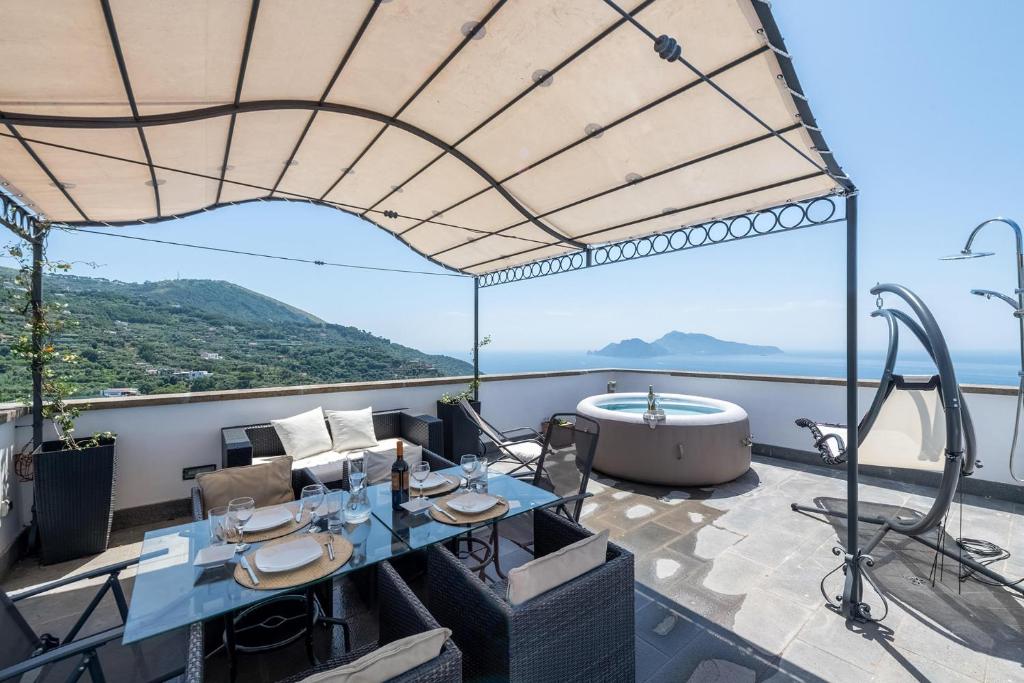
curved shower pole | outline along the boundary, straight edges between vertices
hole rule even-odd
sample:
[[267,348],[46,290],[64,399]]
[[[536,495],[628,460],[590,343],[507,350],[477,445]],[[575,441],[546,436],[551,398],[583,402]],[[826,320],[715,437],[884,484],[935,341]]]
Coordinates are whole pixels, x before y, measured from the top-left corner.
[[1017,287],[1015,293],[1015,298],[995,291],[982,289],[972,289],[970,293],[990,299],[996,298],[1005,302],[1015,309],[1014,314],[1018,321],[1020,360],[1020,366],[1014,429],[1009,452],[1009,461],[1008,465],[1011,478],[1020,483],[1024,483],[1024,478],[1018,477],[1015,466],[1015,458],[1021,431],[1021,415],[1024,408],[1024,235],[1020,226],[1016,221],[1003,217],[997,217],[982,222],[973,229],[960,253],[945,258],[942,260],[956,260],[992,256],[993,252],[973,252],[971,248],[975,239],[982,229],[991,224],[1004,224],[1012,230],[1015,238]]

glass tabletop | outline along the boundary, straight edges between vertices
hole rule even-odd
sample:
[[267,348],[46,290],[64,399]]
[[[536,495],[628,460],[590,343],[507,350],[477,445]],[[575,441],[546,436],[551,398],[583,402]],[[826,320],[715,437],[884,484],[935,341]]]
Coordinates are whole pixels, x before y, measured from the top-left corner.
[[[373,515],[390,528],[392,532],[412,549],[419,549],[460,536],[471,531],[532,510],[557,500],[557,495],[504,474],[490,472],[488,476],[488,493],[504,497],[509,503],[510,510],[501,517],[472,525],[456,525],[435,521],[426,510],[418,513],[411,513],[404,510],[394,511],[391,506],[390,483],[371,485],[368,490]],[[439,470],[443,474],[450,474],[460,478],[463,474],[460,467]]]
[[[210,544],[210,529],[208,520],[147,532],[144,539],[124,630],[123,643],[128,644],[249,606],[303,586],[279,590],[256,590],[243,587],[233,579],[234,562],[205,570],[192,565],[197,553]],[[362,524],[347,524],[341,534],[354,545],[353,557],[331,576],[339,576],[409,551],[409,547],[395,536],[383,522],[372,516]],[[314,583],[330,579],[326,576]]]

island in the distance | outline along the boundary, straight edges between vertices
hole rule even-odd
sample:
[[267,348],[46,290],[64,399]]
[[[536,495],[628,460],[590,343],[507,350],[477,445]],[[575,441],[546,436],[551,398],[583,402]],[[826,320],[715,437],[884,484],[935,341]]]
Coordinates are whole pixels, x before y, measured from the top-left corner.
[[773,355],[784,353],[779,347],[764,345],[753,345],[737,342],[722,340],[706,334],[671,331],[655,341],[649,342],[636,338],[625,339],[619,342],[611,343],[597,351],[587,351],[591,355],[631,358],[643,358],[665,356],[692,355]]

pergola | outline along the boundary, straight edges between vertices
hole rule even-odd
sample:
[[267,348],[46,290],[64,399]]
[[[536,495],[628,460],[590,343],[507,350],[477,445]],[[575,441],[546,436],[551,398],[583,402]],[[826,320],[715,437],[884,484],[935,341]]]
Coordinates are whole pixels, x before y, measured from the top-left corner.
[[[301,201],[334,208],[367,220],[436,264],[473,278],[477,312],[479,288],[622,261],[840,222],[846,225],[848,488],[850,517],[843,610],[848,618],[864,617],[857,526],[856,191],[822,138],[767,2],[760,0],[461,0],[439,3],[416,0],[307,0],[183,0],[173,3],[126,0],[64,0],[43,10],[31,0],[15,0],[6,6],[0,90],[0,222],[33,245],[33,307],[41,306],[43,245],[49,229],[148,224],[251,201]],[[33,439],[42,439],[41,376],[34,364]]]

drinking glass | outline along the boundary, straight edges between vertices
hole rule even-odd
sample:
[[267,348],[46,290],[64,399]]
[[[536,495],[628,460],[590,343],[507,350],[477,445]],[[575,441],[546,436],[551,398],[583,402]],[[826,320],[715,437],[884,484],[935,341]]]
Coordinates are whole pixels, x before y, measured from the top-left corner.
[[327,521],[327,530],[333,533],[340,533],[344,527],[345,523],[345,506],[344,501],[345,493],[341,490],[329,490],[325,495],[324,502],[321,508],[323,514]]
[[476,492],[483,493],[487,493],[488,489],[488,461],[484,458],[478,460],[476,471],[475,470],[474,479],[472,487]]
[[227,542],[228,516],[228,508],[225,506],[219,506],[208,509],[208,518],[210,526],[210,545],[221,545]]
[[361,490],[365,484],[366,476],[364,469],[364,463],[362,459],[349,460],[349,477],[350,491],[355,492]]
[[311,533],[316,532],[321,512],[320,508],[323,504],[327,489],[323,484],[312,484],[303,487],[300,496],[305,508],[310,511],[311,519],[309,531]]
[[244,527],[251,518],[255,510],[255,503],[252,497],[241,497],[229,501],[227,508],[228,518],[240,537],[235,547],[236,552],[244,552],[249,549],[249,545],[244,542]]
[[415,465],[414,465],[411,471],[411,476],[419,485],[419,494],[418,499],[422,501],[425,500],[423,485],[424,482],[430,474],[430,463],[425,460],[422,460]]
[[465,487],[460,486],[460,488],[471,489],[471,478],[473,473],[476,469],[478,464],[478,457],[473,454],[462,455],[460,462],[461,467],[465,475],[464,479],[466,483]]

